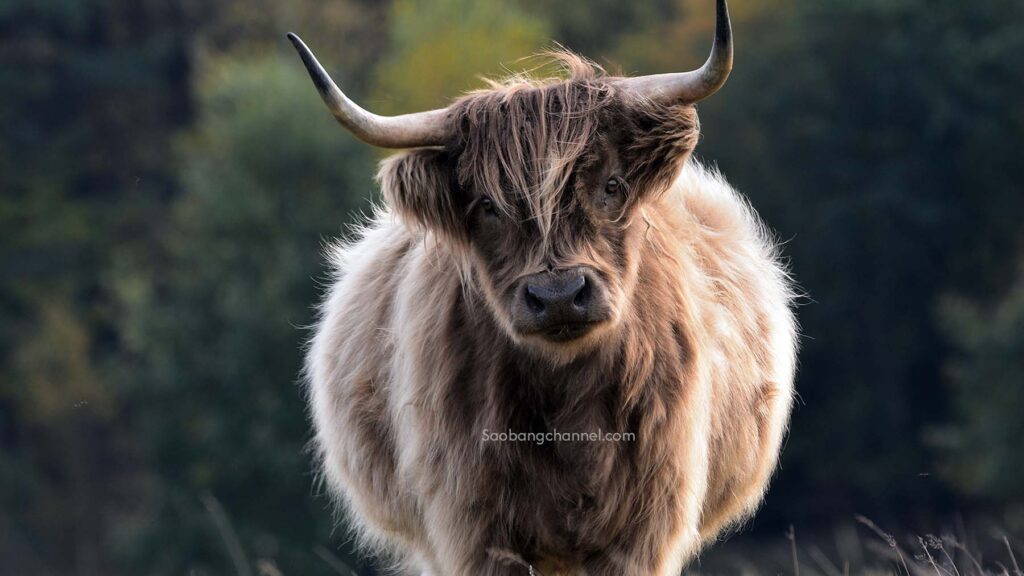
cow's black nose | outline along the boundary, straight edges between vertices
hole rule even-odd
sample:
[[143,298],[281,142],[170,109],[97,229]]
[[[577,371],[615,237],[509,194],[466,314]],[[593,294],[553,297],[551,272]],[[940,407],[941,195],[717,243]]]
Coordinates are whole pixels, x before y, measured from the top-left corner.
[[522,333],[535,334],[550,340],[562,342],[578,338],[589,332],[596,324],[606,319],[608,306],[603,306],[600,285],[583,267],[569,270],[556,270],[529,276],[522,282],[519,301],[514,312],[515,327]]
[[520,327],[553,340],[562,341],[574,339],[586,334],[597,320],[596,315],[597,286],[582,269],[551,272],[531,276],[523,283],[521,304]]
[[580,312],[584,312],[589,300],[589,288],[586,277],[581,274],[571,276],[567,278],[556,274],[546,274],[540,277],[536,277],[526,282],[525,293],[526,303],[530,310],[539,315],[551,315],[569,321]]

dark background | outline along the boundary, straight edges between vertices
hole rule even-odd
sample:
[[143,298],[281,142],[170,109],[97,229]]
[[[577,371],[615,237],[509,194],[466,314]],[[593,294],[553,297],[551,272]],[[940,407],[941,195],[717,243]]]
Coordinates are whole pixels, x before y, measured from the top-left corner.
[[[693,68],[701,64],[712,35],[712,0],[500,2],[493,0],[389,1],[5,0],[0,6],[0,569],[9,574],[264,574],[344,574],[339,561],[371,574],[333,523],[328,501],[317,488],[305,446],[310,437],[298,380],[302,344],[325,273],[318,251],[377,196],[371,177],[382,153],[359,143],[332,122],[283,35],[300,32],[345,89],[372,110],[388,113],[438,106],[489,76],[532,65],[519,59],[560,42],[619,72],[651,73]],[[735,73],[723,91],[700,107],[704,136],[697,155],[719,166],[779,235],[803,290],[799,399],[779,472],[758,520],[705,559],[788,546],[787,528],[840,558],[859,512],[894,532],[961,529],[986,542],[996,531],[1024,534],[1024,201],[1020,173],[1024,158],[1024,2],[1012,0],[732,0],[737,52]]]

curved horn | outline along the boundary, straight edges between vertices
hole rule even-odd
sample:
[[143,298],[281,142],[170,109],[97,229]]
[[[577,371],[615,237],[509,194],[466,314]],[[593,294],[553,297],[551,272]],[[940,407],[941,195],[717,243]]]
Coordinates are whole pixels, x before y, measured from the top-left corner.
[[695,103],[712,95],[723,86],[732,69],[733,61],[733,46],[730,20],[726,0],[717,0],[715,41],[708,59],[699,70],[677,73],[669,73],[622,79],[621,85],[654,100],[670,103]]
[[288,33],[287,37],[295,47],[303,61],[314,84],[328,108],[338,121],[355,136],[361,140],[372,145],[388,148],[407,148],[443,145],[447,138],[445,129],[446,109],[441,109],[395,116],[380,116],[363,109],[345,95],[337,86],[300,38],[293,33]]

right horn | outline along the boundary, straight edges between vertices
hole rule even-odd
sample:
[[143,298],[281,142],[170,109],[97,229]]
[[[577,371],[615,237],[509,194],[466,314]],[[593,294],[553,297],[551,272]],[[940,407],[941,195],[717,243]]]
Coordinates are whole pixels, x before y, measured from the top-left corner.
[[685,72],[660,74],[621,79],[619,85],[653,100],[669,104],[692,104],[711,96],[723,86],[732,69],[733,61],[733,47],[731,25],[726,0],[717,0],[715,40],[709,58],[699,70]]
[[395,116],[380,116],[367,111],[348,98],[338,87],[299,37],[289,32],[288,37],[300,55],[314,84],[328,108],[340,124],[361,140],[372,145],[387,148],[410,148],[430,146],[443,146],[446,142],[446,108]]

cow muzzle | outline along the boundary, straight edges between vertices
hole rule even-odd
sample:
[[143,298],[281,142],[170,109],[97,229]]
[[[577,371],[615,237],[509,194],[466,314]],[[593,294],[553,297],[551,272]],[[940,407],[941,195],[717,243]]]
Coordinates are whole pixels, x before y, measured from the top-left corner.
[[518,289],[513,314],[515,328],[521,335],[541,337],[546,340],[559,343],[572,341],[583,337],[608,318],[605,290],[596,274],[585,268],[574,268],[530,275],[523,278]]

